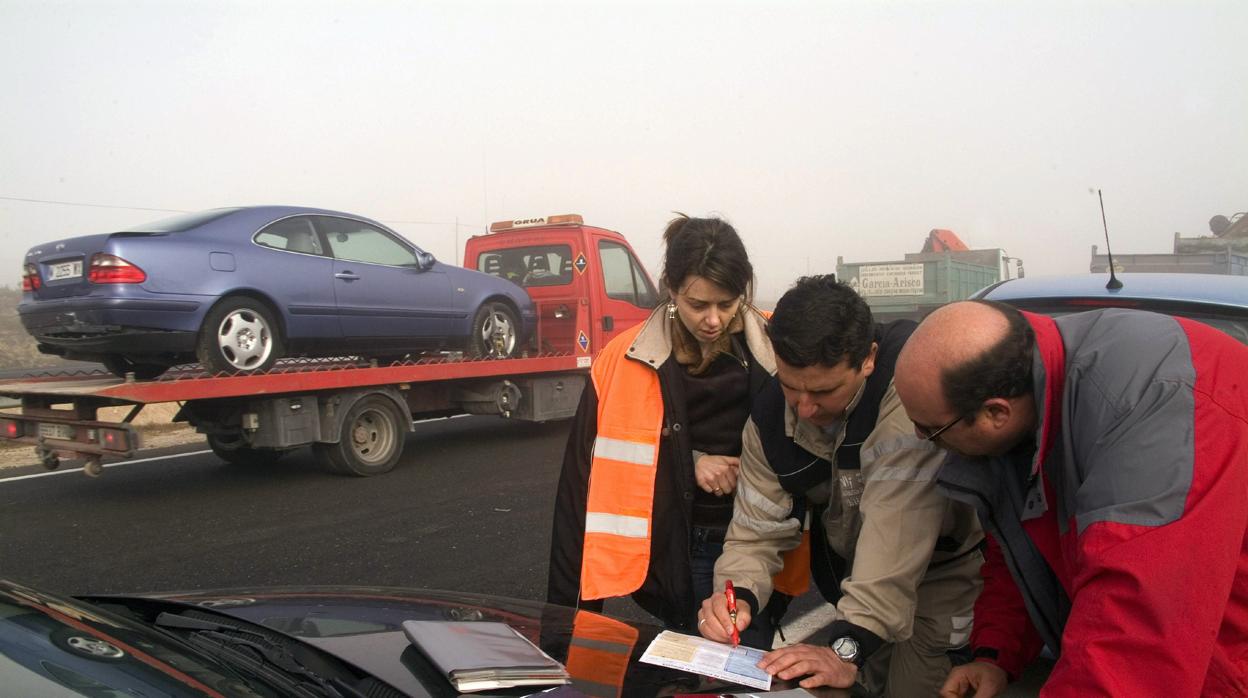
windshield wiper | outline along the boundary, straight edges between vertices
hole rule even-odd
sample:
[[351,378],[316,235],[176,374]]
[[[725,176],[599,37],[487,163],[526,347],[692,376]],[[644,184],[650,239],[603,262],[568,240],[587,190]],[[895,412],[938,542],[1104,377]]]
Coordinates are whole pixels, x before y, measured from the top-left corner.
[[[268,681],[281,685],[283,689],[309,696],[327,695],[336,698],[366,698],[365,695],[338,677],[326,678],[304,666],[286,647],[269,634],[241,627],[169,612],[161,612],[154,621],[157,626],[168,629],[191,631],[188,640],[200,649],[219,657],[224,653]],[[316,684],[322,693],[315,692],[295,676]],[[272,667],[282,670],[284,675],[274,674]]]

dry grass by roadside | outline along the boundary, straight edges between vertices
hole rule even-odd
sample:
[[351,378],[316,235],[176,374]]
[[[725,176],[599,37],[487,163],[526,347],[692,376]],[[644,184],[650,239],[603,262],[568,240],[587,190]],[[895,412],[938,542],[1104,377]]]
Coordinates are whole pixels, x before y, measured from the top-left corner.
[[[157,448],[204,441],[204,436],[195,432],[193,428],[184,423],[172,423],[171,420],[179,407],[173,403],[160,403],[146,406],[133,422],[140,434],[140,445],[142,449]],[[0,469],[39,464],[32,445],[4,443],[0,448]],[[100,410],[98,417],[103,421],[121,421],[129,411],[129,407],[113,407]]]

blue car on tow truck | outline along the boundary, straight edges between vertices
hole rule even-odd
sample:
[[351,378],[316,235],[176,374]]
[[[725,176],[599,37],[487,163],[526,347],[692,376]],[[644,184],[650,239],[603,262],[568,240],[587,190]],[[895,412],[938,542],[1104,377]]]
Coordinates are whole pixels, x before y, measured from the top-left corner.
[[26,253],[19,316],[41,351],[73,360],[99,361],[118,376],[156,377],[171,366],[197,360],[212,372],[263,372],[284,356],[361,355],[387,363],[413,352],[461,349],[476,357],[505,358],[519,354],[537,321],[532,301],[523,288],[499,277],[444,263],[380,223],[348,213],[293,206],[256,206],[204,210],[104,234],[70,238],[38,245]]

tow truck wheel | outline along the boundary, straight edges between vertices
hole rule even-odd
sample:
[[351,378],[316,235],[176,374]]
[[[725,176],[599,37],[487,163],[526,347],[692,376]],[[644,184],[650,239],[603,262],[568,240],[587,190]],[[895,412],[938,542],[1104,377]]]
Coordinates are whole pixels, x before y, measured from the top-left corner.
[[379,395],[370,395],[357,401],[348,413],[343,423],[339,441],[335,443],[318,443],[313,445],[318,460],[328,469],[339,474],[364,477],[388,472],[396,466],[401,455],[406,432],[405,419],[393,402]]
[[236,296],[223,299],[208,313],[201,328],[196,348],[197,357],[204,368],[213,373],[229,373],[263,371],[271,368],[282,355],[283,343],[279,326],[263,303],[250,297]]
[[244,465],[265,466],[274,463],[284,455],[285,451],[273,449],[263,449],[246,446],[240,436],[215,435],[210,433],[207,438],[208,443],[214,454],[229,464]]
[[118,377],[125,378],[128,373],[133,373],[136,379],[144,380],[157,378],[168,370],[169,366],[162,364],[137,362],[129,357],[118,354],[111,354],[103,358],[102,362],[106,369]]
[[515,354],[519,343],[519,326],[515,314],[507,305],[500,302],[487,302],[480,307],[474,317],[469,344],[470,355],[475,358],[509,358]]

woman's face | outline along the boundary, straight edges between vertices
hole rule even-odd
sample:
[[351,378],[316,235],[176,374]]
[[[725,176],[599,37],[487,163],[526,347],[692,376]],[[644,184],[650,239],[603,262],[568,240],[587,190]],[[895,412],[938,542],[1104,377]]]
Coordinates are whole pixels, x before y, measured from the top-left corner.
[[702,344],[713,343],[726,330],[729,323],[738,311],[741,303],[741,298],[723,287],[701,276],[691,275],[684,280],[673,296],[680,320],[693,336]]

